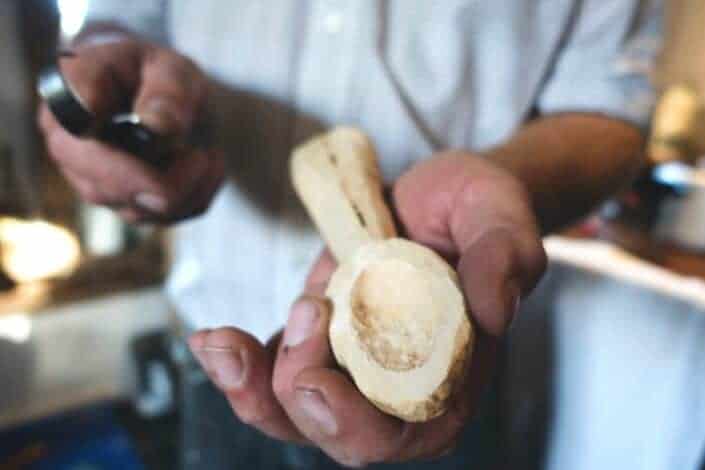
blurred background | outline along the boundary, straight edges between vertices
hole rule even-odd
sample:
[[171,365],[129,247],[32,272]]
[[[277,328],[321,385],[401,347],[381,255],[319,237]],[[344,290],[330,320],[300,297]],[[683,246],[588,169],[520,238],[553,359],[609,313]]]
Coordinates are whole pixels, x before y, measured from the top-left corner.
[[[0,159],[0,469],[39,468],[79,468],[79,462],[93,462],[92,468],[174,468],[178,415],[173,411],[179,398],[173,362],[180,353],[167,341],[171,313],[159,286],[168,267],[168,231],[147,227],[136,228],[126,225],[109,210],[81,203],[49,161],[34,121],[37,107],[36,77],[41,67],[50,61],[58,44],[80,30],[89,0],[8,0],[0,2]],[[547,377],[532,389],[507,387],[503,417],[515,455],[527,462],[551,462],[559,469],[562,440],[576,444],[580,439],[580,413],[606,413],[605,426],[621,426],[610,407],[562,410],[560,396],[579,393],[569,387],[576,374],[594,372],[594,362],[585,364],[584,356],[598,357],[586,332],[561,332],[561,278],[581,276],[593,292],[589,300],[572,299],[571,314],[616,316],[638,307],[699,322],[705,309],[705,31],[705,3],[701,0],[669,0],[666,42],[653,79],[660,93],[648,150],[649,163],[634,184],[576,227],[546,241],[552,263],[549,274],[513,334],[518,337],[507,353],[506,384],[521,384],[526,373]],[[527,355],[544,355],[543,370],[527,369],[521,359]],[[557,362],[575,365],[568,374],[551,374]],[[650,425],[631,415],[628,426]],[[570,345],[584,340],[585,348],[579,353]],[[548,437],[548,422],[561,431]],[[537,334],[536,322],[548,327]],[[689,360],[698,361],[705,357],[700,353]],[[547,457],[547,445],[557,451]]]
[[88,4],[87,0],[13,0],[0,2],[0,137],[0,469],[39,468],[175,468],[173,446],[176,441],[173,377],[165,352],[169,345],[162,334],[168,326],[169,310],[160,288],[165,270],[166,235],[158,229],[129,227],[107,209],[82,204],[48,159],[35,120],[38,99],[35,80],[40,69],[51,61],[59,44],[81,29]]

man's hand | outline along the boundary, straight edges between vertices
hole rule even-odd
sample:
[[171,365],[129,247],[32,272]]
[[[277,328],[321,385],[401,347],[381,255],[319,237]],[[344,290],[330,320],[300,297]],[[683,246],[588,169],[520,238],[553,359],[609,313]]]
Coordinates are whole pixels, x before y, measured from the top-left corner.
[[420,424],[405,423],[381,412],[359,393],[345,373],[337,369],[328,342],[330,307],[324,296],[325,287],[335,267],[332,257],[324,252],[310,274],[304,295],[294,304],[283,336],[264,346],[244,332],[231,328],[199,332],[190,339],[191,348],[211,378],[227,396],[233,409],[241,420],[276,438],[315,445],[339,462],[349,466],[435,457],[451,449],[475,408],[492,372],[497,340],[507,329],[517,309],[520,298],[532,290],[545,269],[546,259],[528,193],[518,179],[494,164],[468,153],[449,152],[417,165],[398,181],[394,189],[395,208],[408,237],[436,250],[457,267],[477,335],[475,350],[461,390],[448,413],[429,422]]
[[[66,132],[56,121],[45,104],[39,110],[39,123],[51,155],[64,175],[83,199],[91,203],[113,207],[128,222],[170,222],[199,214],[207,208],[223,177],[223,158],[219,152],[200,150],[179,150],[167,172],[160,172],[131,155],[92,139],[79,139]],[[129,105],[148,127],[158,133],[171,136],[183,136],[189,133],[205,103],[208,81],[192,62],[172,51],[139,40],[126,34],[111,34],[105,42],[96,37],[90,42],[82,42],[73,50],[75,57],[62,59],[60,64],[63,72],[88,109],[101,118]]]

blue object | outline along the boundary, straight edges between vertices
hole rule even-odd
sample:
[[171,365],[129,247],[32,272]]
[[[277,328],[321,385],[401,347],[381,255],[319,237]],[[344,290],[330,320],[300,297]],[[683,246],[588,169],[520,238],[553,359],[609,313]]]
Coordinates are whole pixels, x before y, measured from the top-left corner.
[[101,405],[92,408],[56,416],[0,433],[0,469],[55,470],[145,470],[125,429],[119,425],[110,405]]

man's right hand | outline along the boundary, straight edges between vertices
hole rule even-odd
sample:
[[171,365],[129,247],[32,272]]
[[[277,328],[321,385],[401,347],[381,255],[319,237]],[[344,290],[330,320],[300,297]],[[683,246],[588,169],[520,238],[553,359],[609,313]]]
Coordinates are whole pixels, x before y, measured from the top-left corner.
[[[224,167],[223,156],[219,151],[189,149],[172,156],[173,163],[162,173],[134,156],[95,140],[74,137],[60,126],[46,106],[42,104],[39,111],[39,123],[52,158],[79,195],[88,202],[113,208],[128,222],[171,222],[197,215],[205,211],[223,179]],[[127,100],[146,126],[158,133],[170,136],[184,136],[189,134],[205,105],[209,81],[193,62],[171,50],[148,43],[127,35],[111,35],[103,42],[96,36],[91,42],[83,42],[74,48],[75,56],[61,60],[60,68],[87,108],[101,118],[124,108]]]

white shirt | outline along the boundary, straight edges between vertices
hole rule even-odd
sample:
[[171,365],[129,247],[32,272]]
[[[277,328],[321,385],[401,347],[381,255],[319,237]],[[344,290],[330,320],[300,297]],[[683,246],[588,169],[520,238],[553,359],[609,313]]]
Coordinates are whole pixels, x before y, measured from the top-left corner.
[[402,1],[398,0],[263,0],[253,1],[201,0],[195,1],[93,0],[89,16],[91,20],[116,19],[187,54],[230,90],[230,96],[218,96],[213,105],[222,125],[221,140],[229,152],[233,180],[219,194],[206,216],[175,228],[175,258],[167,289],[181,314],[195,328],[237,325],[265,339],[281,326],[322,243],[311,230],[288,183],[286,162],[291,146],[327,126],[343,123],[357,125],[370,133],[378,147],[384,177],[390,182],[412,164],[447,146],[477,150],[496,144],[511,135],[534,110],[544,114],[565,111],[596,111],[626,119],[643,126],[647,121],[653,93],[644,75],[657,47],[660,1],[614,0],[491,0]]
[[[534,113],[599,112],[646,127],[654,93],[646,78],[660,43],[661,0],[259,0],[255,1],[203,0],[194,1],[92,0],[91,19],[120,19],[130,26],[185,53],[223,84],[223,93],[214,99],[212,107],[220,118],[220,142],[228,151],[232,176],[205,216],[175,228],[174,266],[168,281],[168,293],[185,320],[196,328],[232,325],[244,328],[264,340],[281,327],[321,244],[288,184],[287,159],[292,146],[325,127],[340,123],[359,125],[372,136],[379,150],[384,177],[390,183],[414,162],[430,157],[438,148],[457,147],[480,151],[509,137]],[[605,292],[600,285],[585,283],[585,274],[558,272],[563,281],[540,290],[538,299],[556,299],[559,322],[551,327],[561,335],[560,358],[594,358],[583,368],[556,359],[558,383],[571,383],[570,393],[558,393],[553,424],[547,468],[623,469],[691,468],[698,460],[698,446],[705,441],[705,429],[695,428],[682,419],[695,404],[693,393],[684,401],[689,382],[668,388],[658,387],[660,409],[632,398],[670,376],[663,370],[642,381],[625,378],[625,368],[645,366],[638,355],[616,362],[606,350],[624,354],[623,337],[614,334],[603,302],[583,303],[575,293],[597,299]],[[527,396],[554,372],[527,378],[523,371],[541,370],[530,324],[515,346],[530,345],[521,352],[520,370],[508,368],[509,391],[520,397],[508,408],[512,438],[523,444],[530,441],[533,427],[522,424],[522,412],[546,405]],[[643,348],[660,348],[683,324],[653,323],[653,316],[633,314],[628,318],[641,326]],[[675,438],[660,446],[654,441],[646,459],[634,443],[654,435],[639,429],[640,419],[646,426],[661,422],[672,436],[689,434],[687,448]],[[620,389],[609,409],[612,416],[634,421],[631,425],[605,426],[604,414],[582,413],[587,399],[602,399],[604,390]],[[703,374],[688,358],[704,357],[695,351],[671,356],[685,371],[682,377]],[[592,354],[596,344],[570,340],[592,324],[591,338],[599,338],[602,355]],[[666,403],[681,411],[670,415]]]

